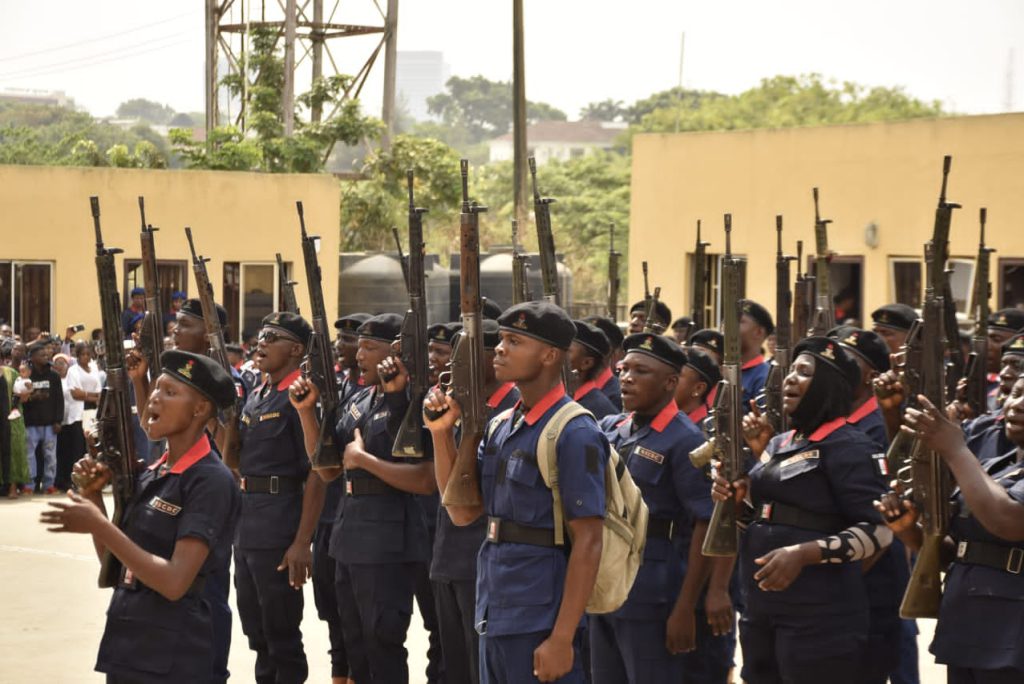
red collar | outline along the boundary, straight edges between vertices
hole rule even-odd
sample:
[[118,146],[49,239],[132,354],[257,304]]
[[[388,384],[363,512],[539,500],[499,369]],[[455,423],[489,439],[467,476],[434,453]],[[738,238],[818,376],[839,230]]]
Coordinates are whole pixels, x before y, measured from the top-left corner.
[[678,407],[673,400],[667,403],[665,407],[655,416],[651,423],[651,428],[660,433],[666,428],[671,421],[679,412]]
[[761,354],[747,362],[741,366],[741,370],[747,370],[762,364],[766,361],[765,360],[763,354]]
[[713,407],[717,394],[718,384],[714,385],[709,392],[705,403],[707,408]]
[[856,424],[868,415],[878,409],[877,397],[873,396],[847,417],[847,421],[852,424]]
[[[565,390],[563,384],[559,383],[553,388],[534,406],[529,411],[525,417],[525,422],[529,425],[533,425],[542,417],[547,413],[547,411],[565,395]],[[517,407],[522,404],[522,399],[517,403]]]
[[296,369],[290,374],[279,382],[276,387],[278,391],[283,391],[287,390],[290,385],[301,375],[301,369]]
[[[173,474],[182,474],[190,467],[211,452],[210,442],[205,432],[194,445],[183,455],[179,458],[171,468],[169,472]],[[156,462],[149,466],[149,470],[155,470],[167,460],[169,452],[165,452]]]
[[594,383],[596,384],[597,388],[602,390],[608,382],[613,376],[613,374],[610,368],[606,366],[602,372],[595,378]]
[[574,401],[578,401],[592,390],[599,390],[594,380],[583,383],[574,393],[573,398]]
[[986,378],[987,382],[992,383],[997,382],[999,378],[999,374],[997,373],[987,373]]
[[[847,417],[840,417],[823,424],[810,435],[807,439],[811,442],[817,442],[821,441],[848,422]],[[781,447],[788,447],[793,441],[796,434],[796,430],[790,430],[783,441]]]
[[696,424],[705,419],[708,413],[708,407],[703,404],[696,409],[688,414],[687,414],[689,419]]
[[493,409],[497,408],[509,393],[515,386],[513,382],[507,382],[497,388],[487,400],[486,404],[489,408]]

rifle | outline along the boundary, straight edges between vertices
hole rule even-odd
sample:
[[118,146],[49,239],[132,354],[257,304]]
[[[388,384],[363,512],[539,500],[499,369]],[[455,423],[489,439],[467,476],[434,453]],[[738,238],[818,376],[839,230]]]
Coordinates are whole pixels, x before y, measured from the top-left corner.
[[803,241],[797,240],[797,274],[794,289],[793,329],[800,336],[798,340],[793,340],[794,344],[805,337],[810,326],[810,322],[814,308],[813,297],[814,277],[802,270],[803,260]]
[[692,302],[691,318],[693,322],[693,330],[701,330],[706,328],[705,312],[707,284],[706,249],[710,243],[701,241],[701,221],[698,219],[696,241],[694,255],[694,271],[692,288],[691,292]]
[[461,409],[462,432],[457,452],[442,499],[444,506],[476,506],[482,503],[477,464],[477,450],[486,426],[486,410],[483,393],[485,379],[479,261],[479,215],[488,209],[470,201],[468,190],[468,160],[462,159],[460,163],[463,200],[460,218],[460,300],[463,328],[456,337],[449,370],[442,373],[442,385],[458,403]]
[[[409,284],[409,259],[403,252],[397,227],[393,227],[392,230],[393,237],[395,241],[404,281],[408,292]],[[410,253],[414,249],[412,243],[410,243]]]
[[[186,227],[185,231],[190,249],[194,273],[209,346],[210,356],[232,377],[232,367],[227,357],[226,343],[214,299],[213,290],[206,267],[207,258],[197,255],[190,227]],[[221,447],[223,463],[235,471],[239,466],[241,441],[239,427],[239,408],[237,404],[223,411],[223,426],[225,434]]]
[[617,316],[618,298],[620,285],[619,270],[619,264],[621,253],[614,250],[614,223],[609,223],[608,279],[608,292],[606,308],[609,316],[613,322],[617,322]]
[[648,262],[645,260],[642,261],[642,272],[644,292],[644,299],[643,297],[645,315],[651,308],[651,302],[652,296],[649,287],[649,281]]
[[815,257],[816,271],[814,312],[808,336],[823,336],[836,325],[834,308],[830,290],[829,265],[833,256],[828,248],[827,226],[832,220],[820,218],[818,199],[819,190],[816,186],[813,190],[813,196],[815,211],[815,229],[816,253]]
[[310,459],[313,469],[335,468],[342,466],[342,453],[336,442],[333,427],[336,421],[336,414],[339,402],[339,392],[332,351],[330,325],[327,318],[321,284],[322,280],[316,248],[317,235],[309,236],[306,231],[302,201],[297,201],[296,205],[300,226],[305,272],[311,307],[312,330],[303,364],[303,373],[318,388],[322,419],[320,433],[316,448]]
[[[557,200],[541,196],[538,192],[535,157],[529,157],[528,162],[532,182],[542,281],[542,290],[544,299],[559,306],[563,306],[559,288],[556,256],[550,217],[550,205]],[[577,384],[577,374],[573,371],[569,362],[568,354],[564,354],[563,367],[563,381],[566,391],[572,396]]]
[[530,260],[523,250],[518,238],[518,227],[516,219],[511,219],[512,231],[513,261],[512,265],[513,285],[512,301],[513,305],[532,300],[532,294],[529,288],[529,275]]
[[777,244],[776,267],[776,345],[771,367],[764,387],[766,414],[773,427],[775,434],[781,434],[789,430],[789,421],[782,408],[782,391],[783,379],[788,372],[791,360],[790,353],[792,346],[792,325],[790,315],[792,304],[792,293],[790,287],[790,271],[789,262],[795,258],[783,254],[782,243],[782,215],[776,215]]
[[[144,198],[139,195],[138,200],[141,219],[141,257],[145,294],[145,311],[139,338],[139,349],[147,362],[151,378],[155,379],[159,374],[159,358],[163,348],[164,332],[157,263],[154,240],[154,234],[158,229],[146,223]],[[145,397],[136,399],[145,402]]]
[[[910,485],[909,493],[921,515],[923,542],[913,569],[899,612],[904,618],[937,617],[941,599],[940,550],[948,528],[951,475],[938,454],[917,441],[912,451],[909,463],[904,463],[898,474],[899,481]],[[946,345],[944,291],[947,280],[944,265],[952,209],[958,206],[945,201],[945,193],[951,158],[947,155],[944,159],[942,184],[932,239],[925,247],[926,269],[926,285],[923,315],[921,393],[941,411],[944,405]]]
[[[743,473],[743,448],[741,426],[742,414],[742,387],[740,383],[740,351],[739,330],[740,310],[739,295],[742,261],[731,256],[731,215],[725,213],[726,250],[722,266],[722,291],[724,351],[721,369],[723,379],[719,382],[712,412],[713,436],[708,442],[690,452],[690,459],[695,467],[703,468],[713,459],[718,461],[721,476],[732,482]],[[701,552],[707,556],[730,556],[737,554],[737,533],[735,504],[730,499],[715,503]]]
[[278,268],[279,285],[283,298],[283,303],[282,310],[296,314],[300,314],[294,288],[298,281],[288,279],[282,256],[279,252],[275,255]]
[[949,255],[949,241],[952,211],[961,205],[946,201],[946,187],[951,164],[951,156],[945,155],[943,162],[943,176],[939,199],[936,211],[932,243],[935,254],[935,262],[941,269],[935,277],[935,287],[941,286],[935,293],[942,298],[943,323],[945,338],[945,382],[943,400],[941,406],[945,406],[945,399],[955,399],[957,385],[963,374],[965,362],[959,340],[959,328],[956,315],[956,307],[952,292],[950,278],[952,271],[947,266]]
[[392,455],[399,457],[424,457],[422,412],[423,402],[428,390],[428,357],[426,333],[427,317],[425,291],[425,250],[422,215],[428,210],[414,206],[414,175],[411,169],[406,172],[409,199],[408,218],[408,235],[409,245],[407,287],[410,304],[402,324],[400,335],[400,352],[402,362],[410,374],[410,403],[393,444]]
[[645,315],[645,324],[642,332],[652,334],[661,334],[663,330],[662,326],[654,322],[654,312],[659,301],[661,288],[656,286],[653,294],[647,304]]
[[[117,274],[114,256],[124,250],[104,247],[101,231],[99,199],[93,195],[90,201],[96,239],[96,265],[99,290],[103,339],[106,346],[106,384],[102,389],[96,417],[97,459],[112,471],[113,505],[112,523],[120,527],[135,490],[135,475],[138,465],[133,437],[132,417],[120,320],[122,311],[120,297],[117,291]],[[103,554],[98,582],[101,588],[114,587],[120,582],[122,564],[108,549]],[[75,485],[81,488],[87,483],[76,480]]]
[[972,349],[967,363],[966,372],[967,383],[966,396],[967,402],[974,416],[982,416],[987,411],[987,371],[989,302],[991,295],[990,268],[990,256],[995,250],[985,245],[985,227],[988,209],[981,207],[980,212],[980,233],[978,253],[976,260],[974,294],[975,326],[971,343]]

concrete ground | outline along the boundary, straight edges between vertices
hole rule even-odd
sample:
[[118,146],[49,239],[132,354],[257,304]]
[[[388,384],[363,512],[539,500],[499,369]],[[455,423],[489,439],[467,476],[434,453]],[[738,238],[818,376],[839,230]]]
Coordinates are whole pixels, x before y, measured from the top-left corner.
[[[37,496],[11,501],[0,498],[0,651],[3,663],[2,681],[11,684],[45,682],[102,682],[102,676],[92,670],[101,634],[110,591],[96,588],[98,565],[88,535],[49,534],[37,521],[46,501],[60,498]],[[329,645],[326,626],[316,616],[311,586],[305,585],[304,641],[309,662],[310,682],[330,682]],[[252,681],[254,659],[235,615],[230,667],[234,681]],[[418,616],[414,616],[408,639],[411,682],[423,682],[426,663],[426,634]],[[920,640],[922,684],[945,683],[945,668],[936,665],[926,650],[935,623],[922,619]]]

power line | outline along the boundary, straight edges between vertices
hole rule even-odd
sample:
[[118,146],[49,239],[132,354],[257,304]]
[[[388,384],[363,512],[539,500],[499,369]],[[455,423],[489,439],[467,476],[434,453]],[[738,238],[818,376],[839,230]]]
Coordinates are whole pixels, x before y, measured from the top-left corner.
[[[169,35],[115,48],[111,50],[81,56],[71,59],[36,66],[6,73],[0,73],[0,78],[9,78],[39,75],[39,72],[49,72],[54,69],[59,70],[65,67],[77,67],[81,62],[129,52],[138,48],[149,47],[156,43],[171,39],[177,39],[192,33],[185,31]],[[131,56],[127,54],[122,56]]]
[[[64,66],[36,72],[18,77],[21,78],[43,76],[86,68],[110,62],[118,61],[146,54],[189,43],[189,40],[179,40],[157,46],[152,46],[147,49],[77,64],[72,66]],[[0,74],[0,79],[10,79],[10,74]]]
[[29,57],[65,50],[70,48],[101,41],[120,36],[131,34],[151,27],[173,22],[185,17],[191,17],[196,16],[195,12],[176,15],[165,19],[117,32],[62,45],[6,57],[0,57],[0,62],[16,61]]

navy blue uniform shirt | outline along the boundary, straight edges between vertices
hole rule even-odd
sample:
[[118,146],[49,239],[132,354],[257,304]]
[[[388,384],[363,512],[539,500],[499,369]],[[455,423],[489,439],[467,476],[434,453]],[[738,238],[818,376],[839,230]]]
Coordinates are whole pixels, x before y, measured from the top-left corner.
[[618,376],[614,374],[610,368],[606,367],[595,379],[595,384],[609,400],[619,413],[622,411],[621,391],[621,384]]
[[[561,603],[568,560],[566,549],[523,544],[486,542],[481,547],[478,558],[475,624],[479,633],[492,637],[548,631],[553,627]],[[553,530],[553,494],[545,484],[536,462],[536,446],[546,424],[558,409],[570,401],[559,384],[524,415],[520,406],[509,416],[495,418],[480,445],[478,455],[485,515],[527,526]],[[604,473],[609,455],[608,441],[590,416],[578,416],[567,424],[556,445],[559,480],[565,521],[587,517],[603,517],[605,509]]]
[[764,359],[764,355],[759,355],[741,366],[741,378],[743,410],[745,414],[750,411],[750,401],[756,398],[763,390],[772,364]]
[[870,437],[880,449],[884,450],[888,448],[889,442],[884,420],[876,397],[872,396],[869,400],[851,413],[847,419],[848,423],[855,426]]
[[982,462],[1001,456],[1013,450],[1015,446],[1005,434],[1005,419],[1002,408],[965,422],[963,427],[966,444],[972,453]]
[[582,406],[592,413],[596,420],[600,420],[609,415],[617,415],[619,412],[612,403],[597,386],[594,381],[589,381],[582,384],[574,393],[573,399]]

